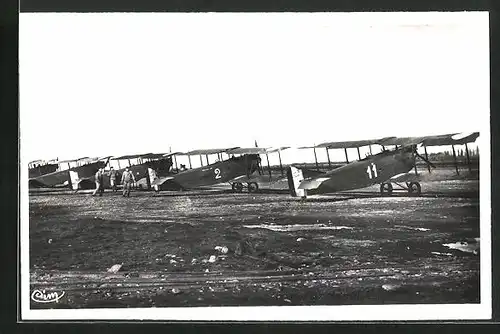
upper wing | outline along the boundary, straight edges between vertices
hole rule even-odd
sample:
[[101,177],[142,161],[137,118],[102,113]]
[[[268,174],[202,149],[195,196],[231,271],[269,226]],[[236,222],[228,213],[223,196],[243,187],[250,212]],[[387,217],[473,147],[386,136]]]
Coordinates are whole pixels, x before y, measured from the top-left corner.
[[280,152],[290,148],[289,146],[283,146],[285,147],[280,147],[268,149],[267,153],[271,153]]
[[168,157],[176,155],[187,155],[187,153],[183,152],[179,152],[179,151],[177,152],[172,152],[164,154],[163,153],[163,157]]
[[165,154],[164,156],[177,155],[209,155],[222,153],[233,154],[260,154],[273,153],[285,150],[291,147],[266,148],[251,147],[251,148],[232,147],[230,148],[225,148],[203,149],[198,149],[187,152],[178,152]]
[[473,142],[479,137],[479,132],[474,132],[472,133],[455,133],[449,134],[428,136],[418,137],[395,137],[385,138],[378,141],[377,144],[384,145],[394,145],[409,146],[421,144],[425,146],[434,146],[457,145],[461,145],[466,143]]
[[224,148],[204,149],[199,149],[190,151],[184,154],[187,155],[210,155],[215,154],[224,153],[230,150],[235,149],[238,147],[233,147],[231,148]]
[[[326,148],[331,149],[350,148],[354,148],[377,144],[379,140],[377,139],[370,139],[368,140],[348,141],[330,142],[326,142],[315,146],[315,148]],[[303,147],[306,148],[310,148],[308,147]]]
[[82,158],[67,160],[59,161],[56,163],[61,164],[71,163],[73,162],[84,161],[88,159],[92,159],[88,157],[82,157]]
[[479,132],[475,132],[471,133],[462,133],[452,134],[437,136],[428,136],[423,142],[424,145],[429,146],[458,145],[460,145],[468,143],[473,142],[479,137]]
[[153,160],[160,159],[166,157],[170,156],[169,155],[168,153],[148,153],[148,154],[141,156],[138,158],[149,159]]
[[130,155],[116,156],[110,157],[110,159],[115,160],[125,160],[141,158],[152,159],[158,159],[169,155],[165,153],[145,153],[143,154],[136,154]]
[[408,146],[417,145],[423,142],[427,137],[387,137],[389,138],[385,138],[378,140],[377,144],[384,146],[395,145]]
[[309,146],[299,147],[300,149],[311,148],[326,148],[330,149],[353,148],[357,148],[370,145],[380,145],[385,146],[394,145],[409,146],[421,144],[428,146],[457,145],[473,142],[479,137],[479,132],[473,132],[464,134],[460,133],[456,133],[440,135],[413,137],[386,137],[378,139],[374,139],[351,141],[326,142],[315,146]]
[[273,147],[265,148],[258,147],[242,148],[235,148],[227,151],[228,154],[268,154],[282,151],[287,149],[291,147],[285,146],[287,147],[281,147],[271,148]]
[[228,154],[264,154],[268,153],[268,148],[264,148],[253,147],[249,148],[237,148],[227,151]]

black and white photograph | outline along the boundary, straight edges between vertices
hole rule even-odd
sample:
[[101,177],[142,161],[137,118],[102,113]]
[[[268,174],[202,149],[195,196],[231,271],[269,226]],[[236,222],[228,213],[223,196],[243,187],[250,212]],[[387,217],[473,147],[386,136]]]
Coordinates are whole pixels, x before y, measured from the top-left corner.
[[491,216],[489,18],[488,12],[252,13],[21,13],[19,17],[19,63],[21,194],[20,244],[21,288],[21,317],[26,320],[327,321],[426,320],[470,320],[491,318]]

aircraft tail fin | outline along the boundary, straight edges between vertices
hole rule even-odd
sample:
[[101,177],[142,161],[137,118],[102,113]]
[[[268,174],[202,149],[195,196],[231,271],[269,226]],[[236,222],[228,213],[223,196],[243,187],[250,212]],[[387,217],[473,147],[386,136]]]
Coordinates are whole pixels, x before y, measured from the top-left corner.
[[80,180],[78,172],[69,170],[69,173],[71,185],[71,189],[77,191],[79,187],[79,184]]
[[303,189],[299,189],[300,184],[304,179],[303,175],[302,170],[292,166],[290,166],[287,171],[287,175],[290,192],[292,197],[306,197],[306,191]]
[[150,182],[154,182],[158,177],[155,170],[151,168],[148,167],[147,170],[150,181]]

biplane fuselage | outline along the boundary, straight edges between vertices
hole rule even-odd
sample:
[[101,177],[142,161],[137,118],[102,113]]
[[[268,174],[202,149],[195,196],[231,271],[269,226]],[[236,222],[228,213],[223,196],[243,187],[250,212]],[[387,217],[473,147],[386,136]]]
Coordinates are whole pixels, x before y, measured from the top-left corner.
[[91,163],[84,165],[71,168],[65,170],[57,171],[29,179],[29,183],[30,187],[63,187],[61,186],[75,187],[71,184],[73,184],[75,180],[77,185],[82,181],[86,181],[91,182],[90,179],[92,178],[99,168],[103,168],[107,163],[103,161],[96,161],[98,162]]
[[40,165],[30,168],[29,167],[29,172],[28,176],[30,179],[51,173],[56,172],[60,166],[56,163],[52,163],[50,164]]
[[321,193],[358,189],[382,183],[398,175],[408,173],[414,166],[414,158],[410,152],[383,152],[377,155],[372,156],[362,160],[356,161],[336,169],[324,175],[329,178],[321,183],[316,190]]
[[[310,147],[300,147],[302,148],[314,148],[316,164],[318,164],[316,157],[316,148],[326,148],[329,166],[330,164],[328,150],[342,148],[345,152],[347,165],[329,172],[320,175],[319,171],[310,177],[304,176],[304,171],[292,166],[288,169],[288,179],[291,196],[307,197],[308,192],[313,193],[325,193],[364,188],[376,184],[380,184],[380,193],[392,194],[394,184],[412,194],[417,195],[421,193],[421,184],[417,181],[406,181],[406,186],[401,184],[402,179],[398,177],[408,173],[413,167],[417,175],[416,156],[427,164],[429,172],[435,167],[428,159],[426,146],[436,146],[451,145],[452,147],[456,170],[458,176],[458,168],[454,145],[465,145],[467,159],[470,166],[467,143],[475,141],[479,136],[479,131],[471,133],[457,133],[417,137],[386,137],[378,139],[336,142],[326,142]],[[383,152],[369,156],[365,159],[361,159],[359,147],[368,146],[371,154],[371,145],[382,145]],[[352,163],[348,162],[347,148],[356,148],[360,159]],[[418,145],[423,145],[425,152],[425,157],[418,153]],[[386,150],[385,146],[395,145],[396,150],[390,151]]]
[[[313,194],[330,193],[363,188],[371,186],[375,184],[381,184],[392,178],[408,173],[414,167],[415,159],[411,150],[399,149],[395,151],[385,151],[358,161],[353,162],[329,172],[309,178],[303,178],[302,172],[292,166],[289,171],[289,185],[293,196],[306,196],[308,193]],[[300,195],[301,190],[306,192]]]
[[[143,179],[150,179],[145,182],[152,182],[152,180],[159,176],[164,176],[169,174],[172,166],[172,158],[166,158],[144,162],[140,164],[132,165],[127,167],[133,174],[137,182]],[[103,186],[106,188],[110,188],[110,179],[109,175],[105,175],[103,182]],[[121,177],[126,168],[116,169],[118,175],[117,176],[117,182],[120,183]]]
[[257,170],[259,156],[255,154],[249,154],[238,157],[233,157],[227,160],[214,163],[209,165],[180,172],[165,178],[161,178],[161,177],[152,183],[154,185],[158,185],[162,189],[169,189],[173,188],[190,189],[218,184],[228,182],[236,178],[251,174]]

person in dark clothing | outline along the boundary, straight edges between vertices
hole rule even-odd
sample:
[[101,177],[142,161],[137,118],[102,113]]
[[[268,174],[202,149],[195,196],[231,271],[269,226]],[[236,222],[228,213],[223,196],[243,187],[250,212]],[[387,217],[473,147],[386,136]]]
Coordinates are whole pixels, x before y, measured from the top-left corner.
[[110,185],[113,192],[116,192],[117,190],[116,182],[117,176],[117,171],[112,167],[110,167],[109,178],[110,176]]

